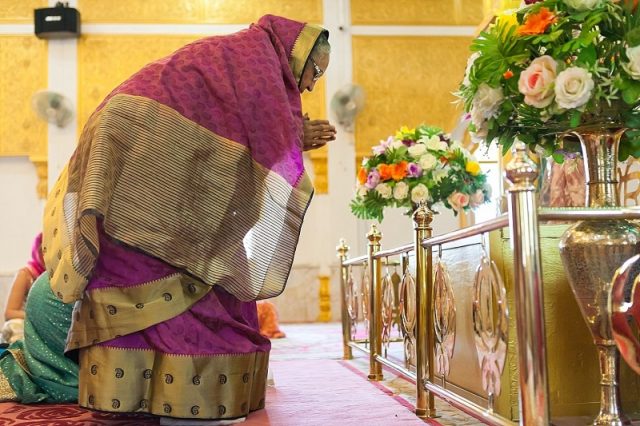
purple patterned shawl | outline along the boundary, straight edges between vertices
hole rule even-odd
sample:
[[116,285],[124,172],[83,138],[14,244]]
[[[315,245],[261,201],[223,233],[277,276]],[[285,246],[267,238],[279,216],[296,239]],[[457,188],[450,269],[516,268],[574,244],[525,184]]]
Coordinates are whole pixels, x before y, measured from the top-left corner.
[[246,30],[230,35],[201,39],[156,62],[146,66],[114,90],[90,117],[81,135],[79,145],[47,201],[43,250],[54,291],[66,302],[80,299],[100,252],[97,221],[102,219],[105,232],[112,238],[185,271],[210,285],[220,285],[242,301],[273,297],[283,290],[292,262],[302,222],[313,191],[302,162],[302,116],[298,82],[315,41],[323,30],[319,27],[267,15]]

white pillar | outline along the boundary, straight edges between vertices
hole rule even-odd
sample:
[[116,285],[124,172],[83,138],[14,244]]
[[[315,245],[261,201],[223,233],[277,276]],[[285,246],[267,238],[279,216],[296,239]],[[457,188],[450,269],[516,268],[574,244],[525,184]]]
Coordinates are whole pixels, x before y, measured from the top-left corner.
[[[48,177],[49,189],[52,188],[57,179],[60,172],[67,162],[76,147],[77,141],[77,127],[78,89],[77,38],[57,40],[50,40],[48,44],[48,90],[60,93],[70,100],[74,111],[73,118],[65,127],[61,128],[51,122],[48,126]],[[77,7],[77,0],[68,0],[69,7]],[[49,7],[55,6],[56,0],[49,0]]]

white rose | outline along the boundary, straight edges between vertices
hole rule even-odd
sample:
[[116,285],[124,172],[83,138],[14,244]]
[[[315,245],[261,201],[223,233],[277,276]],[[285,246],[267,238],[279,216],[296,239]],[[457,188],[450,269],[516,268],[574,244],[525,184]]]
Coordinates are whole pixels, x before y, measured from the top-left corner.
[[426,201],[428,199],[429,193],[428,188],[423,184],[418,184],[412,189],[411,194],[411,198],[412,202],[417,204],[418,203],[422,201]]
[[591,10],[595,8],[600,4],[600,0],[564,0],[564,3],[568,6],[576,10],[580,11]]
[[470,82],[469,77],[471,69],[476,59],[480,56],[480,52],[475,52],[468,58],[465,73],[462,84],[465,86],[469,86]]
[[624,68],[631,77],[636,80],[640,80],[640,45],[633,47],[626,47],[626,54],[630,62],[623,64]]
[[473,135],[478,138],[482,138],[486,137],[488,133],[488,129],[487,122],[485,119],[484,114],[478,109],[473,106],[470,113],[471,117],[471,121],[475,127],[475,132],[473,132]]
[[429,170],[436,166],[436,165],[439,161],[432,155],[427,153],[421,157],[420,156],[419,163],[420,167],[424,170]]
[[427,147],[422,143],[417,143],[412,146],[408,148],[408,150],[409,154],[416,158],[419,157],[426,151]]
[[443,141],[441,141],[439,136],[435,135],[431,137],[427,139],[428,138],[423,138],[422,140],[425,144],[427,149],[434,150],[446,150],[448,147],[447,143]]
[[476,129],[476,135],[481,136],[486,135],[486,121],[495,116],[504,98],[503,92],[501,87],[493,88],[483,82],[479,87],[472,101],[471,119]]
[[560,107],[567,109],[577,108],[587,103],[591,95],[591,92],[594,87],[594,82],[589,72],[585,69],[578,67],[570,67],[558,74],[555,87],[556,101]]
[[397,200],[402,200],[406,198],[407,198],[409,187],[405,182],[397,182],[393,190],[393,197]]
[[449,167],[444,167],[446,168],[438,169],[433,171],[432,176],[435,182],[438,183],[447,176],[449,172]]
[[476,207],[484,203],[485,198],[482,190],[478,190],[471,196],[470,200],[470,204],[472,207]]
[[356,195],[360,197],[365,197],[367,194],[369,190],[367,187],[363,186],[359,186],[356,191]]
[[479,87],[472,101],[474,107],[484,113],[484,115],[487,119],[493,116],[504,99],[503,91],[501,87],[493,88],[483,82]]
[[556,73],[557,63],[551,56],[545,55],[533,60],[529,66],[521,73],[518,83],[518,89],[524,96],[524,102],[529,105],[539,108],[544,108],[551,104],[554,95],[553,84],[556,78]]
[[392,190],[390,186],[388,184],[384,183],[379,183],[375,188],[375,190],[379,193],[382,198],[387,199],[391,198],[392,194]]
[[404,146],[403,142],[399,140],[395,140],[391,143],[391,147],[394,149],[400,148],[400,147]]

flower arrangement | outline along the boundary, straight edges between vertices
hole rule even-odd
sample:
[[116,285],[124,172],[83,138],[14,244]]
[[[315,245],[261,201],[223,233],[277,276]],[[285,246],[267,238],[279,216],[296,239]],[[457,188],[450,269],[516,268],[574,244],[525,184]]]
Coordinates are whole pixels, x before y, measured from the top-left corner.
[[476,207],[488,201],[490,196],[490,188],[486,182],[486,176],[481,170],[479,164],[468,151],[457,142],[450,139],[440,128],[422,125],[413,129],[402,127],[396,134],[383,141],[372,149],[374,155],[364,159],[361,167],[358,172],[358,184],[355,197],[351,203],[352,212],[359,218],[382,220],[384,207],[407,207],[410,214],[420,202],[425,202],[430,206],[441,201],[447,208],[452,208],[454,213]]
[[527,4],[517,11],[505,12],[473,41],[465,77],[457,93],[469,114],[471,134],[490,142],[497,140],[505,153],[516,138],[531,146],[540,145],[550,155],[558,149],[556,135],[573,128],[592,125],[628,128],[620,147],[620,159],[626,159],[628,155],[640,157],[640,14],[637,10],[637,0],[621,2],[613,0],[526,0]]

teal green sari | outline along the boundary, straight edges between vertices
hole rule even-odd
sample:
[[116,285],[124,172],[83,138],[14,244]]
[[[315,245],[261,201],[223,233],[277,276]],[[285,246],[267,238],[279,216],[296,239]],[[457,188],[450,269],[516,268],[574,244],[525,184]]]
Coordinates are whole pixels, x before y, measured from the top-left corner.
[[49,282],[49,275],[45,271],[34,283],[29,293],[25,308],[24,339],[11,344],[0,356],[0,401],[18,401],[22,403],[46,402],[51,403],[72,402],[77,400],[78,390],[78,365],[70,359],[64,356],[65,340],[70,326],[73,304],[63,304],[52,292]]

